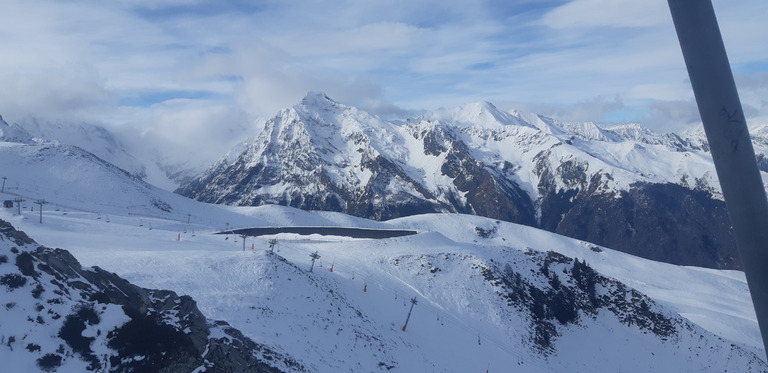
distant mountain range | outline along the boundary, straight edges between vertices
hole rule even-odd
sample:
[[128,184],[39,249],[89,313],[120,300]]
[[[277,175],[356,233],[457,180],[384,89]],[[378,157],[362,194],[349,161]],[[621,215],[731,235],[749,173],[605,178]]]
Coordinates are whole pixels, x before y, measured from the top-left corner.
[[[658,134],[634,124],[602,128],[593,123],[564,122],[534,114],[501,111],[488,102],[467,104],[453,109],[440,110],[403,122],[386,121],[357,108],[340,104],[321,93],[311,92],[297,105],[283,110],[266,122],[260,135],[244,143],[197,178],[179,188],[176,192],[203,202],[233,205],[279,204],[310,210],[336,211],[366,218],[381,220],[424,213],[449,212],[472,214],[537,227],[644,257],[675,264],[734,269],[740,267],[726,210],[703,132]],[[754,144],[765,167],[768,137],[758,130]]]
[[[204,172],[178,164],[171,165],[148,153],[136,157],[120,138],[103,127],[86,124],[46,123],[27,120],[22,125],[5,123],[0,117],[0,141],[48,146],[73,146],[126,171],[130,176],[170,189],[179,186],[176,193],[205,202],[232,205],[280,204],[310,210],[335,211],[378,220],[431,212],[452,212],[478,215],[532,226],[648,258],[676,264],[728,269],[741,268],[704,133],[700,131],[658,134],[633,123],[605,128],[592,123],[559,121],[536,114],[502,111],[486,101],[440,110],[404,122],[387,121],[359,109],[335,102],[322,93],[312,91],[297,105],[283,110],[265,123],[260,135],[245,141]],[[752,133],[761,171],[768,172],[768,130],[759,128]]]

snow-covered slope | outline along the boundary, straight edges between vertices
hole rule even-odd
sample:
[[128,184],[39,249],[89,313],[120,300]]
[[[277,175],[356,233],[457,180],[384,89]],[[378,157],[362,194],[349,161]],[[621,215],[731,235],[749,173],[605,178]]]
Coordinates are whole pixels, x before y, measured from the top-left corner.
[[[606,128],[602,128],[591,122],[564,122],[534,114],[514,111],[510,113],[502,112],[490,103],[477,103],[430,114],[426,119],[436,120],[448,127],[459,128],[462,140],[466,142],[478,160],[491,167],[510,161],[517,169],[513,174],[532,197],[540,201],[545,198],[540,187],[542,177],[540,169],[545,161],[548,169],[555,170],[562,164],[574,160],[583,166],[587,180],[598,174],[611,175],[611,179],[605,180],[602,186],[614,193],[629,189],[633,183],[678,183],[689,187],[690,180],[702,180],[700,187],[709,189],[717,195],[719,190],[703,134],[693,133],[686,137],[674,134],[657,134],[636,124],[630,124]],[[569,189],[574,186],[568,178],[560,176],[552,179],[555,189]]]
[[[310,371],[468,371],[491,367],[491,371],[606,371],[660,372],[703,371],[762,371],[766,366],[743,275],[736,272],[696,269],[656,263],[531,228],[467,215],[430,215],[394,220],[388,227],[417,229],[423,233],[413,236],[380,240],[349,239],[341,237],[278,235],[275,254],[268,252],[267,237],[246,239],[246,251],[238,236],[214,235],[209,231],[183,232],[171,229],[139,227],[137,216],[113,216],[108,224],[91,213],[50,213],[41,226],[29,212],[25,220],[4,210],[1,214],[45,243],[67,247],[86,265],[98,265],[146,288],[167,288],[193,297],[206,317],[225,320],[256,341],[293,357]],[[262,220],[276,213],[272,206],[251,211]],[[321,256],[310,273],[310,254],[315,252]],[[416,299],[406,330],[402,331],[412,300]],[[302,217],[295,223],[312,225]]]
[[[141,210],[144,214],[163,213],[172,213],[172,207],[165,201],[156,197],[161,195],[164,197],[177,198],[169,193],[161,193],[135,176],[78,147],[50,142],[28,144],[0,142],[0,156],[5,166],[3,170],[6,183],[6,191],[30,198],[25,204],[32,207],[32,201],[42,199],[50,201],[62,200],[56,197],[64,190],[67,194],[66,202],[72,205],[62,207],[77,208],[90,211],[98,211],[120,207],[122,211]],[[116,195],[127,197],[118,201],[114,200]]]
[[[760,371],[768,369],[743,275],[739,272],[683,267],[649,261],[533,228],[476,216],[455,214],[428,214],[379,222],[331,212],[308,212],[282,206],[232,207],[205,204],[155,189],[73,148],[5,145],[0,159],[12,161],[13,178],[20,186],[10,191],[31,199],[48,198],[40,225],[39,211],[0,209],[0,217],[28,233],[44,246],[68,248],[85,266],[97,265],[143,287],[169,289],[195,299],[205,318],[225,320],[249,338],[285,356],[291,356],[308,371],[483,371],[644,371],[651,372],[710,371]],[[343,237],[282,235],[256,238],[214,234],[228,225],[234,226],[334,226],[411,229],[420,234],[390,239],[352,239]],[[27,174],[52,182],[26,188]],[[76,176],[62,184],[60,168],[68,166]],[[151,204],[156,199],[171,207],[170,213]],[[4,357],[22,356],[2,345]],[[268,240],[278,239],[274,254],[268,251]],[[321,256],[312,266],[310,253]],[[412,300],[416,301],[404,331]],[[0,199],[16,198],[6,192]],[[6,262],[3,270],[16,267]]]
[[29,143],[33,141],[32,136],[25,130],[19,126],[15,124],[11,125],[4,121],[0,115],[0,141],[9,142]]
[[250,340],[224,322],[205,319],[191,298],[165,290],[152,290],[136,287],[118,276],[96,267],[84,269],[67,250],[43,248],[4,220],[0,220],[0,281],[3,303],[0,337],[3,346],[0,350],[4,371],[12,372],[57,371],[135,372],[144,371],[181,372],[202,371],[215,366],[218,371],[276,373],[286,369],[303,370],[295,361]]
[[140,216],[136,223],[149,228],[161,228],[160,224],[167,228],[183,231],[204,227],[221,230],[263,225],[292,225],[296,219],[310,219],[315,226],[349,224],[365,227],[379,227],[381,223],[339,214],[325,216],[271,205],[271,216],[253,216],[250,212],[253,208],[237,209],[227,206],[203,204],[155,187],[96,157],[76,147],[52,143],[36,144],[0,143],[0,161],[4,178],[4,193],[0,193],[0,200],[14,202],[11,212],[21,211],[40,218],[38,201],[43,201],[43,221],[48,212],[66,213],[85,212],[92,213],[100,221],[110,221],[113,216]]
[[[50,142],[79,147],[120,168],[137,177],[144,179],[147,175],[146,166],[133,155],[129,151],[124,144],[105,128],[95,124],[40,121],[29,118],[20,123],[15,123],[12,127],[22,130],[32,138],[34,142]],[[6,137],[4,141],[14,141]],[[33,143],[29,141],[15,141],[18,142]],[[1,134],[0,139],[4,139]]]
[[197,164],[190,160],[180,161],[172,161],[162,155],[159,149],[155,149],[143,142],[139,134],[113,128],[111,130],[97,124],[47,121],[28,117],[18,123],[8,124],[0,118],[0,141],[28,144],[61,144],[80,148],[124,170],[134,176],[163,189],[173,190],[202,172],[212,164],[212,160]]

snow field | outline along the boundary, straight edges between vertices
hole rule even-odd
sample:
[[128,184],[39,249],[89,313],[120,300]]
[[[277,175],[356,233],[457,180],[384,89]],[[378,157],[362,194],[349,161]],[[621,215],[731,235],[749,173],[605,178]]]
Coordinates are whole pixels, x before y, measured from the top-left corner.
[[[71,214],[46,217],[46,223],[34,230],[35,222],[25,229],[32,232],[45,245],[46,238],[68,248],[86,265],[96,265],[119,274],[138,285],[151,288],[168,288],[194,297],[207,317],[226,320],[258,340],[267,339],[289,347],[316,339],[314,345],[322,345],[321,338],[305,333],[285,333],[280,331],[292,330],[290,313],[316,296],[318,286],[302,272],[309,269],[309,252],[318,247],[323,256],[316,264],[313,275],[319,281],[331,281],[338,292],[359,306],[366,320],[380,320],[377,329],[384,329],[409,345],[408,335],[398,335],[407,314],[407,306],[402,301],[413,296],[419,300],[409,322],[408,333],[418,333],[421,322],[429,323],[428,333],[416,341],[451,341],[449,349],[457,352],[479,348],[477,338],[487,339],[486,344],[492,343],[489,336],[484,335],[451,314],[454,310],[446,310],[430,303],[402,280],[393,281],[385,274],[370,271],[370,263],[361,262],[352,246],[361,240],[320,241],[303,239],[278,243],[279,253],[293,259],[299,268],[279,263],[289,276],[271,265],[271,256],[263,254],[264,240],[252,240],[260,250],[251,253],[251,238],[247,242],[247,251],[243,253],[240,239],[235,236],[222,236],[181,234],[181,242],[172,231],[119,225],[131,219],[112,217],[110,223],[93,219],[90,234],[84,234],[84,215]],[[327,351],[331,355],[344,351],[354,352],[341,361],[348,362],[358,358],[361,348],[356,341],[352,346],[335,346]],[[267,318],[269,325],[261,325],[257,334],[250,333],[248,324],[257,323],[258,313],[287,316]],[[411,355],[410,361],[418,361],[433,354],[409,348],[402,352]],[[264,307],[286,294],[292,294],[297,306],[290,303]],[[454,326],[459,331],[447,332],[431,330],[441,316],[440,326]],[[115,240],[118,235],[119,249],[105,248],[103,243]],[[509,346],[496,342],[497,354],[505,355],[499,347],[509,350]],[[363,350],[375,346],[376,342],[361,342]],[[436,352],[446,353],[445,343],[439,343]],[[464,337],[466,347],[457,342],[457,333]],[[43,228],[56,224],[48,237]],[[435,234],[429,234],[426,243],[435,242]],[[343,246],[345,251],[334,253],[333,247]],[[323,366],[344,366],[327,361]],[[382,334],[376,330],[366,330],[366,334]],[[17,218],[14,224],[23,225],[25,221]],[[408,253],[409,250],[395,249],[395,253]],[[302,320],[313,314],[299,314]],[[354,340],[363,334],[355,330]],[[330,272],[329,262],[334,265],[334,273]],[[326,319],[323,334],[329,329]],[[381,344],[377,349],[392,348]],[[430,369],[430,364],[425,362],[424,369]],[[325,299],[330,304],[339,300]],[[361,291],[367,285],[368,292]]]
[[482,241],[489,245],[504,247],[531,248],[531,250],[552,250],[568,256],[585,260],[601,274],[614,278],[644,293],[653,299],[671,307],[683,316],[707,330],[725,338],[762,350],[763,346],[745,277],[743,272],[679,266],[647,260],[606,248],[560,236],[538,229],[501,222],[495,235],[488,239],[481,239],[473,232],[476,226],[488,229],[496,225],[488,219],[468,216],[457,217],[449,213],[428,218],[416,216],[394,220],[392,224],[399,228],[407,227],[427,231],[441,231],[448,239],[458,242],[471,242]]
[[[211,234],[221,221],[210,226],[132,215],[102,215],[86,212],[47,211],[42,226],[34,213],[24,212],[22,217],[13,215],[13,210],[0,210],[0,218],[8,220],[43,244],[68,249],[86,266],[98,265],[142,287],[169,289],[193,296],[206,317],[225,320],[258,342],[266,343],[294,356],[313,371],[367,371],[380,366],[402,371],[460,372],[486,369],[507,371],[510,366],[533,372],[568,370],[574,360],[585,370],[639,365],[647,372],[680,358],[679,352],[661,353],[657,341],[637,330],[628,335],[609,316],[598,321],[584,320],[585,326],[574,326],[558,340],[558,354],[545,359],[531,351],[520,315],[505,308],[476,272],[467,270],[469,265],[492,259],[503,262],[533,247],[587,260],[599,272],[616,278],[660,301],[709,331],[761,353],[757,328],[742,273],[679,267],[645,260],[602,248],[596,253],[583,243],[534,229],[472,216],[444,214],[409,217],[382,223],[331,213],[313,213],[273,206],[226,210],[234,214],[241,212],[253,221],[300,225],[344,224],[420,230],[420,235],[381,240],[283,234],[272,237],[246,238],[245,245],[239,236]],[[597,353],[613,354],[630,347],[651,356],[651,362],[595,361],[584,357]],[[478,237],[474,227],[498,230],[488,239]],[[414,296],[417,300],[405,333],[401,330]],[[276,255],[266,253],[269,238],[277,238]],[[310,254],[317,251],[321,256],[310,273]]]

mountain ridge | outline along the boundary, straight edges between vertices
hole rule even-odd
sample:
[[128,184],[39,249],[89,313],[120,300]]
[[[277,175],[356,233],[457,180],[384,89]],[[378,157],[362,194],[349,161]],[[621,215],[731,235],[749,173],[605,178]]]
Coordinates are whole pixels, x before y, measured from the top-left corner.
[[[384,121],[361,110],[335,102],[323,93],[311,92],[298,104],[284,110],[265,123],[264,129],[239,156],[231,155],[175,192],[204,202],[237,205],[279,204],[311,210],[337,211],[371,219],[384,220],[421,213],[456,212],[473,214],[529,225],[669,263],[721,268],[740,268],[705,138],[696,133],[660,135],[632,123],[602,129],[594,123],[564,122],[534,114],[501,111],[489,102],[467,104],[453,109],[443,109],[400,123]],[[692,202],[692,206],[716,222],[713,233],[699,223],[687,223],[683,218],[659,220],[654,216],[685,216],[685,205],[652,206],[645,202],[654,192],[667,200],[676,198]],[[659,250],[648,250],[640,245],[648,245],[660,233],[665,243]],[[662,223],[666,225],[645,234],[639,227],[650,227]],[[768,142],[759,141],[761,151],[768,151]],[[705,243],[706,255],[694,254]],[[608,236],[599,231],[625,232]],[[693,242],[681,238],[692,234]]]
[[[380,222],[329,212],[309,212],[281,206],[235,207],[202,204],[152,187],[131,188],[144,183],[119,171],[95,172],[109,166],[84,152],[61,144],[36,153],[40,145],[2,144],[0,156],[22,188],[37,179],[57,181],[57,170],[69,165],[70,183],[49,182],[14,192],[32,193],[24,198],[50,198],[40,225],[38,210],[0,209],[0,218],[12,222],[47,246],[69,248],[83,265],[103,268],[147,289],[166,289],[193,297],[204,316],[225,321],[251,339],[284,356],[290,356],[308,371],[467,371],[490,365],[494,370],[557,371],[631,370],[652,372],[762,370],[766,366],[743,273],[683,267],[649,261],[537,229],[483,217],[453,213],[417,215]],[[379,240],[313,235],[279,234],[256,239],[217,233],[238,226],[331,226],[406,229],[419,234]],[[28,279],[26,287],[10,290],[0,286],[0,292],[13,295],[21,326],[37,324],[35,303],[22,307],[21,298],[33,303],[35,283]],[[11,350],[3,343],[0,348],[11,359],[36,359],[59,347],[40,344],[42,355],[19,347],[23,333],[4,324],[1,330],[16,337]],[[24,278],[11,253],[6,263],[0,263],[0,276],[13,272]],[[411,298],[417,300],[406,331],[402,331]],[[169,210],[136,208],[154,200]],[[98,329],[85,322],[85,338],[95,337]],[[91,344],[95,355],[102,356],[97,350],[102,338]],[[67,362],[82,361],[74,350]],[[73,313],[65,303],[61,319]],[[285,364],[281,371],[302,371]],[[52,288],[41,293],[44,298],[54,294]],[[54,203],[69,207],[56,211]],[[110,329],[103,323],[101,337]],[[321,257],[311,264],[313,252]],[[226,332],[211,334],[225,339]],[[274,239],[274,251],[266,245]],[[78,202],[84,194],[90,201]]]

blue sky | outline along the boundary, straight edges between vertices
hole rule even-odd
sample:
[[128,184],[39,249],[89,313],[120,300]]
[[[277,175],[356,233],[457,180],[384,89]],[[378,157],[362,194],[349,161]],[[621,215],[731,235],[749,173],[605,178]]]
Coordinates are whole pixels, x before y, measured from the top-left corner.
[[[336,100],[391,118],[404,118],[427,110],[487,100],[502,108],[532,111],[566,120],[609,122],[636,121],[658,131],[675,130],[696,122],[698,118],[668,9],[665,0],[486,0],[420,1],[416,0],[328,1],[79,0],[2,0],[0,14],[0,115],[11,122],[33,116],[49,120],[87,121],[129,128],[144,136],[173,139],[180,144],[213,139],[226,142],[251,130],[254,124],[299,101],[310,90],[323,91]],[[746,111],[752,121],[768,123],[768,21],[768,0],[713,1]]]

